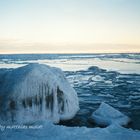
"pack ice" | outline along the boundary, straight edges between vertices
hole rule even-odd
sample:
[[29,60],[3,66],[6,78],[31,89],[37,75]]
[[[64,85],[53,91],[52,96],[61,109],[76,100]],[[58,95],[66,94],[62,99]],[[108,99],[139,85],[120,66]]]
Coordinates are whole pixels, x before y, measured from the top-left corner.
[[73,88],[70,85],[64,76],[63,72],[60,69],[41,64],[31,64],[15,69],[8,70],[4,70],[0,72],[0,121],[2,122],[23,123],[34,122],[40,120],[50,120],[55,123],[57,123],[61,120],[65,120],[70,119],[74,116],[79,109],[79,104],[77,94]]
[[97,124],[106,126],[107,124],[107,126],[113,124],[123,125],[127,125],[130,121],[130,118],[125,115],[111,106],[103,102],[102,102],[100,106],[96,111],[92,113],[92,117],[93,119]]

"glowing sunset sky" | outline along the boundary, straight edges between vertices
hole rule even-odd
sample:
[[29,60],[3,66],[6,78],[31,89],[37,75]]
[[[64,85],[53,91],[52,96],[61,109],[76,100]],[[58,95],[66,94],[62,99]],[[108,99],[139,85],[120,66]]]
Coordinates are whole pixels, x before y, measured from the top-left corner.
[[0,0],[0,53],[78,53],[119,52],[140,52],[140,0]]

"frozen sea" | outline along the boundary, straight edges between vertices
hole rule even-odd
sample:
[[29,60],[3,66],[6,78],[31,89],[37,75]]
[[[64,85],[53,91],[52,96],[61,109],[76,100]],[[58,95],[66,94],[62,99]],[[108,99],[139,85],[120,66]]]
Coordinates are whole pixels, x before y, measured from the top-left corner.
[[66,77],[70,83],[74,88],[78,94],[80,105],[80,109],[76,116],[70,121],[61,122],[59,123],[68,126],[81,126],[94,127],[98,126],[90,119],[91,115],[99,106],[101,102],[105,102],[121,111],[132,119],[132,121],[127,127],[140,130],[140,54],[139,53],[135,54],[27,54],[5,55],[0,55],[0,70],[4,68],[15,68],[20,67],[26,65],[30,63],[35,63],[46,64],[52,66],[61,68],[65,73]]

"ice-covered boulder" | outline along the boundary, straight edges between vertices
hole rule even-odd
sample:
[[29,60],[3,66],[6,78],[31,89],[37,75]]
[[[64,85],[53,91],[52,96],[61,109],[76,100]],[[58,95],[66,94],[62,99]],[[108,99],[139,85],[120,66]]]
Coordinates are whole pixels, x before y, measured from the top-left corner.
[[112,124],[126,125],[130,122],[130,118],[125,115],[111,106],[103,102],[102,102],[99,108],[94,112],[93,111],[92,118],[95,122],[96,123],[100,125],[106,126]]
[[79,109],[79,104],[77,94],[73,88],[70,85],[64,76],[63,72],[60,69],[41,64],[38,64],[34,63],[36,64],[31,64],[15,69],[10,70],[5,72],[4,75],[1,75],[0,80],[0,119],[2,123],[2,121],[11,122],[25,123],[32,122],[39,120],[51,120],[55,123],[57,123],[61,120],[65,120],[70,119],[74,116]]

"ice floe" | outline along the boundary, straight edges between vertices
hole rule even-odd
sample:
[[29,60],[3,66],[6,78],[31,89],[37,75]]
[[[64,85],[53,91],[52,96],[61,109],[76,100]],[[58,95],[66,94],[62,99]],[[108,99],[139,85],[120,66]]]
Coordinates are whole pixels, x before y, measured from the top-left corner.
[[111,106],[103,102],[102,102],[98,109],[94,112],[93,111],[92,118],[95,122],[96,123],[100,125],[107,126],[113,124],[126,125],[130,122],[130,118],[125,115]]
[[98,82],[99,81],[103,81],[105,79],[99,75],[95,75],[97,76],[93,76],[92,79],[94,81]]

